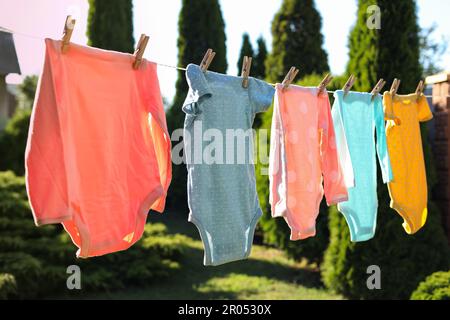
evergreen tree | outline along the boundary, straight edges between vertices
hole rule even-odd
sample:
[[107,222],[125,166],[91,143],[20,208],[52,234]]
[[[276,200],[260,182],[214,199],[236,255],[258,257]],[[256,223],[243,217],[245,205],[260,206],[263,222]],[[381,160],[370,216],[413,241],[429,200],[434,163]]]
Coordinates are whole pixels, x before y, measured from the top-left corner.
[[[254,61],[254,53],[252,45],[250,41],[250,37],[246,32],[243,36],[243,39],[241,48],[237,65],[238,69],[238,74],[240,77],[241,73],[244,59],[244,56],[252,57]],[[252,71],[253,71],[254,67],[253,69],[254,62],[252,61]],[[253,72],[251,72],[253,77],[254,76]]]
[[292,66],[299,68],[302,76],[314,73],[321,74],[329,70],[327,59],[327,53],[322,49],[323,41],[323,37],[321,33],[321,18],[316,8],[313,0],[284,0],[280,9],[276,15],[272,23],[272,32],[273,40],[272,51],[267,60],[268,79],[273,82],[282,80]]
[[[449,251],[446,238],[444,234],[438,209],[432,201],[428,201],[428,219],[424,227],[414,235],[407,235],[403,229],[401,216],[388,206],[390,201],[386,185],[382,183],[378,171],[378,208],[377,231],[375,237],[368,242],[354,243],[350,242],[348,227],[344,217],[333,207],[330,211],[330,244],[326,252],[322,272],[323,282],[330,288],[351,298],[380,299],[408,299],[421,280],[435,271],[449,269]],[[401,90],[408,93],[414,90],[421,76],[421,67],[419,63],[419,29],[417,22],[415,1],[411,0],[398,1],[380,0],[359,0],[358,20],[350,36],[350,60],[348,66],[348,73],[354,73],[358,78],[354,89],[364,91],[369,91],[380,77],[392,82],[393,77],[402,79]],[[426,135],[426,126],[422,125],[422,137],[429,195],[436,180],[431,157],[431,152]],[[382,290],[368,290],[366,283],[368,276],[366,268],[371,265],[380,266],[382,273]],[[367,11],[368,6],[375,4],[381,9],[381,29],[369,29],[366,24],[369,15]]]
[[17,101],[18,101],[17,106],[18,108],[25,109],[31,109],[34,103],[35,94],[37,86],[38,80],[38,76],[36,75],[32,75],[30,76],[26,76],[23,81],[19,86],[19,93],[16,97]]
[[89,39],[89,45],[99,48],[123,52],[134,53],[133,24],[133,9],[132,0],[89,0],[88,26],[87,31],[87,35]]
[[73,295],[81,294],[78,289],[68,294],[65,284],[67,279],[66,268],[70,265],[78,265],[83,271],[83,294],[90,294],[123,288],[166,278],[175,267],[178,271],[180,257],[185,247],[186,237],[178,234],[168,236],[164,225],[157,223],[146,225],[142,239],[126,251],[106,255],[92,259],[77,259],[75,255],[76,249],[69,236],[60,225],[49,225],[38,228],[34,224],[28,200],[24,177],[16,176],[12,171],[0,172],[0,298],[30,299],[54,297],[62,293]]
[[25,168],[24,157],[28,135],[29,126],[31,114],[31,109],[17,109],[12,117],[8,122],[3,132],[0,133],[0,152],[2,156],[0,158],[0,171],[12,170],[19,175],[25,175]]
[[[266,61],[266,78],[272,82],[279,82],[284,78],[291,66],[298,67],[303,78],[300,82],[304,86],[318,85],[322,78],[322,74],[328,70],[327,53],[322,49],[323,39],[321,32],[321,18],[312,0],[284,0],[272,23],[273,46],[272,51]],[[301,242],[293,242],[289,240],[289,230],[284,219],[272,219],[268,202],[269,196],[269,185],[268,176],[264,172],[265,165],[258,160],[256,170],[257,187],[260,203],[263,211],[263,215],[260,224],[265,242],[282,248],[291,256],[295,258],[305,257],[312,261],[321,261],[323,252],[328,244],[328,235],[326,215],[322,213],[317,223],[317,236]],[[261,129],[270,131],[273,108],[271,108],[262,117]]]
[[[417,22],[415,1],[402,1],[398,2],[383,0],[359,0],[358,5],[358,16],[356,25],[351,32],[349,41],[350,57],[347,69],[347,74],[354,74],[357,78],[353,90],[370,91],[379,79],[383,77],[387,82],[385,89],[390,87],[394,78],[401,78],[401,85],[398,93],[414,91],[422,73],[422,68],[420,64],[420,41],[419,34],[420,30]],[[369,28],[366,23],[375,12],[368,10],[371,5],[376,5],[380,8],[381,29]]]
[[[265,41],[262,36],[257,39],[257,51],[254,58],[253,57],[251,72],[251,76],[260,79],[265,79],[266,77],[265,61],[266,61],[268,53]],[[257,113],[255,116],[253,126],[256,129],[261,127],[262,121],[262,113]]]
[[17,107],[13,117],[7,122],[6,126],[2,132],[0,132],[0,154],[2,155],[0,158],[0,171],[12,170],[16,175],[23,175],[25,172],[24,156],[28,135],[29,124],[31,115],[31,109],[33,105],[38,79],[34,74],[33,76],[27,76],[19,87]]
[[[208,70],[225,73],[227,69],[226,52],[226,45],[225,24],[222,15],[220,6],[218,0],[199,0],[193,1],[183,0],[178,23],[179,34],[178,41],[178,65],[185,66],[191,63],[199,64],[208,48],[211,48],[217,53]],[[186,188],[187,175],[186,166],[183,164],[179,165],[173,164],[172,182],[169,190],[167,204],[173,207],[186,208],[187,198]],[[184,113],[180,110],[188,91],[188,86],[186,81],[185,74],[180,72],[176,84],[176,94],[173,103],[167,114],[167,121],[169,130],[171,134],[174,130],[183,128],[184,118]],[[183,141],[179,140],[173,141],[174,146]]]
[[265,62],[267,58],[268,54],[268,52],[264,38],[262,36],[257,39],[257,53],[252,65],[252,69],[251,74],[255,77],[261,79],[265,79],[266,77],[266,71]]

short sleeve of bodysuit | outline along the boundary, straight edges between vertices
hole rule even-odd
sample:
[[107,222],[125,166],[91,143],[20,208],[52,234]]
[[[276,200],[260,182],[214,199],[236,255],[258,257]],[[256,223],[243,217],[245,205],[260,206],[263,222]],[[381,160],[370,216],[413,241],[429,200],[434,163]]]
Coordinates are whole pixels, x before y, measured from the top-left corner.
[[249,86],[249,95],[253,111],[253,113],[258,113],[267,111],[271,105],[273,98],[275,90],[272,86],[267,84],[267,83],[257,79],[251,78],[249,79],[251,83]]
[[433,116],[426,98],[427,97],[424,96],[420,97],[417,105],[418,111],[417,109],[418,121],[423,122],[427,121],[433,118]]
[[186,79],[188,83],[189,87],[189,91],[185,101],[183,105],[182,110],[187,114],[196,115],[200,113],[200,103],[202,99],[211,96],[211,91],[201,69],[195,65],[188,65],[186,72]]
[[385,118],[385,120],[394,120],[395,118],[395,116],[393,112],[392,97],[390,93],[391,92],[386,91],[383,95],[383,106]]

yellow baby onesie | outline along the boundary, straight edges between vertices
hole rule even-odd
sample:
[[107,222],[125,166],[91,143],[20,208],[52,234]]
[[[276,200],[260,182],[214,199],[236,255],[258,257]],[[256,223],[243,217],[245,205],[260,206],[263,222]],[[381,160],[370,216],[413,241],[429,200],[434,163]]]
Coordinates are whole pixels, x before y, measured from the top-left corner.
[[389,192],[391,200],[390,206],[398,212],[404,220],[403,226],[408,234],[413,234],[423,227],[427,218],[427,183],[423,153],[421,135],[419,122],[429,121],[433,117],[425,96],[422,96],[418,98],[416,94],[404,95],[395,95],[393,99],[390,92],[385,92],[383,100],[385,115],[387,122],[386,133],[388,150],[392,166],[393,179],[388,185]]

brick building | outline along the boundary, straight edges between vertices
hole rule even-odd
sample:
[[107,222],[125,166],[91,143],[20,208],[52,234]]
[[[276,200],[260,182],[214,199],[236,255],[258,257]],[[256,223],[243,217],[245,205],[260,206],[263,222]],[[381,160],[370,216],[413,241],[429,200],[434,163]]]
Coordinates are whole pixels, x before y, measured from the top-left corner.
[[427,77],[426,81],[428,85],[432,85],[432,100],[431,102],[434,115],[434,120],[432,124],[431,133],[432,145],[438,180],[437,186],[433,189],[433,197],[437,204],[441,210],[444,225],[446,229],[447,234],[450,244],[450,226],[449,187],[449,129],[450,119],[449,115],[450,101],[450,73],[447,72]]

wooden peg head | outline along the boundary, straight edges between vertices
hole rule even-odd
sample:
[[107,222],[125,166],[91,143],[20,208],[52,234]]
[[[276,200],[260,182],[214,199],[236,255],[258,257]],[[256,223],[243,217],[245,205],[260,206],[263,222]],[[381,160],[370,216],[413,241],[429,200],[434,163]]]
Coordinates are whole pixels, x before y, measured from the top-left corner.
[[204,71],[206,70],[206,65],[210,55],[212,53],[212,49],[208,49],[203,58],[200,64],[200,66],[203,72]]
[[291,67],[287,74],[286,75],[283,81],[282,82],[283,89],[285,89],[287,87],[288,81],[292,72],[293,72],[294,68],[295,67]]
[[401,82],[401,80],[400,80],[396,78],[395,78],[393,82],[391,87],[390,92],[393,98],[397,93],[398,89]]
[[292,73],[290,75],[288,82],[288,86],[292,84],[296,77],[299,72],[299,70],[298,69],[294,67],[294,69]]
[[207,70],[210,66],[216,54],[217,53],[213,51],[210,55],[207,62],[206,68]]
[[143,55],[147,46],[149,40],[149,36],[144,35],[146,34],[141,34],[140,39],[138,42],[136,49],[134,53],[135,59],[133,63],[133,67],[134,69],[138,69],[142,61],[143,57]]
[[252,57],[244,56],[244,60],[243,62],[241,75],[243,78],[242,86],[245,88],[249,87],[248,86],[248,80],[250,72],[252,60]]
[[200,65],[201,70],[204,72],[206,72],[210,65],[216,53],[211,49],[208,49],[204,56]]
[[285,77],[282,83],[283,89],[285,89],[293,82],[299,71],[299,70],[294,67],[291,67],[289,71]]
[[372,96],[372,98],[370,99],[374,100],[374,99],[380,92],[386,83],[384,80],[385,79],[380,79],[375,86],[371,92]]
[[318,88],[318,95],[320,95],[323,91],[326,88],[333,78],[330,74],[326,74],[326,75],[319,85]]
[[356,78],[352,73],[343,88],[344,93],[344,97],[346,96],[352,87],[356,79]]
[[423,93],[424,89],[424,81],[422,80],[421,79],[417,87],[415,92],[417,96],[417,99],[419,99]]
[[62,53],[66,53],[68,49],[76,21],[72,16],[68,15],[66,19],[63,31],[63,35],[62,39],[61,46]]

